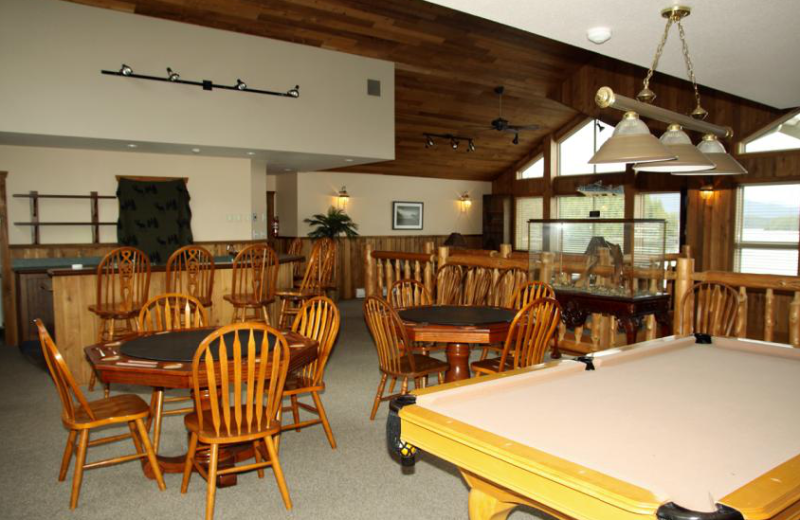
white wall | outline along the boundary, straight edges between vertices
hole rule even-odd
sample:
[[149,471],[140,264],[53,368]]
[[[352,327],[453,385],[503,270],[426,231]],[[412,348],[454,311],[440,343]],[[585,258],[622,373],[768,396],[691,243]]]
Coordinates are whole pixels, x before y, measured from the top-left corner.
[[[389,160],[394,159],[394,63],[248,35],[54,0],[1,0],[0,13],[0,132],[202,146],[348,156]],[[223,90],[205,91],[198,87],[102,75],[101,69],[118,70],[124,62],[137,73],[164,77],[169,66],[187,80],[208,80],[232,86],[239,77],[252,88],[285,92],[299,83],[302,96],[296,99]],[[367,79],[381,80],[382,97],[367,96]]]
[[250,185],[251,189],[251,213],[249,216],[252,222],[252,239],[267,239],[267,214],[266,193],[268,188],[267,171],[267,162],[259,160],[251,160],[251,181]]
[[[301,172],[277,175],[277,197],[285,203],[277,205],[281,223],[281,236],[305,236],[311,229],[302,221],[315,213],[325,213],[329,207],[336,205],[336,193],[345,185],[350,197],[346,211],[358,225],[359,234],[367,236],[400,235],[447,235],[453,232],[465,234],[482,234],[482,196],[491,192],[491,182],[435,179],[416,177],[337,172]],[[424,221],[422,230],[392,230],[392,201],[424,202]],[[473,203],[466,213],[461,212],[457,200],[463,192],[468,192]]]
[[[265,193],[266,175],[257,176],[252,173],[250,160],[193,156],[14,146],[0,146],[0,171],[8,171],[7,183],[10,244],[31,244],[30,228],[13,224],[30,221],[30,199],[15,198],[11,195],[35,190],[43,194],[88,194],[95,190],[101,195],[115,195],[117,186],[115,175],[189,177],[187,185],[191,199],[193,233],[195,241],[232,240],[249,240],[253,234],[250,219],[252,207],[251,195],[257,189]],[[40,204],[40,221],[90,221],[90,203],[86,200],[41,199]],[[90,226],[68,227],[41,227],[41,243],[91,243],[91,230]],[[100,221],[116,221],[118,214],[117,200],[100,201]],[[116,242],[116,228],[112,226],[101,227],[101,242]]]

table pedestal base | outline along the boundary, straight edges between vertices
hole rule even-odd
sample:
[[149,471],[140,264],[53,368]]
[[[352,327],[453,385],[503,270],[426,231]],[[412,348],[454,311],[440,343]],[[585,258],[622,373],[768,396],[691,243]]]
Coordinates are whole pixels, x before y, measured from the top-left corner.
[[469,360],[470,354],[470,345],[461,343],[448,343],[446,350],[446,354],[447,360],[450,365],[450,369],[445,373],[445,382],[451,382],[470,378]]
[[[221,447],[219,453],[218,468],[223,469],[233,467],[236,462],[254,458],[253,448],[251,444],[229,446]],[[186,459],[186,454],[175,456],[166,456],[158,455],[157,458],[162,473],[183,473]],[[217,480],[217,487],[228,487],[237,485],[237,474],[228,474],[226,475],[218,475]],[[199,462],[207,469],[208,463],[210,456],[210,452],[204,451],[197,454]],[[148,461],[144,466],[144,471],[147,478],[152,479],[156,478]]]

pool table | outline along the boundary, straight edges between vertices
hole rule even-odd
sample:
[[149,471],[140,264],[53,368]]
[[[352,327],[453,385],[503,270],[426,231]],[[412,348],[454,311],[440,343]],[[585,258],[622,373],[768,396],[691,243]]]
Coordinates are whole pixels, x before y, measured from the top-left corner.
[[417,390],[403,401],[393,401],[386,435],[410,463],[417,448],[456,465],[470,486],[469,511],[471,520],[504,520],[516,505],[526,504],[559,518],[609,520],[656,518],[666,520],[800,519],[800,350],[777,344],[699,335],[686,337],[671,336],[576,359],[556,361],[530,368]]

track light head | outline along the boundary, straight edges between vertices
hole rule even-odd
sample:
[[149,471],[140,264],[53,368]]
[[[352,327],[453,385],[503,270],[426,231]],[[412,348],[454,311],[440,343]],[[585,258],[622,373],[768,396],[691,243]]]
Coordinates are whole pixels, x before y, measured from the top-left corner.
[[519,143],[519,136],[516,132],[514,138],[512,142],[514,145],[518,145]]
[[470,139],[468,143],[467,152],[473,152],[477,149],[476,148],[472,139]]
[[247,87],[246,83],[242,81],[243,80],[237,78],[236,85],[235,83],[235,88],[239,90],[245,90],[248,88]]
[[425,147],[428,148],[432,148],[435,144],[433,139],[430,135],[426,135],[426,142]]
[[458,149],[459,143],[459,142],[457,139],[453,138],[451,140],[451,146],[454,150]]
[[127,76],[129,76],[133,74],[133,72],[132,68],[125,64],[122,64],[122,65],[119,71],[122,75]]
[[299,85],[297,85],[293,88],[286,92],[290,97],[297,98],[300,96],[299,87]]
[[172,70],[169,66],[166,70],[167,71],[168,79],[173,82],[177,81],[180,79],[180,75]]

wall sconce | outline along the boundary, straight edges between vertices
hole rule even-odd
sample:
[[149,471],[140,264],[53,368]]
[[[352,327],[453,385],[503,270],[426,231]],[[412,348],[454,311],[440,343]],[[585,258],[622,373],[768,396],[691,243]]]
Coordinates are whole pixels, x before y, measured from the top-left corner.
[[712,197],[714,192],[714,188],[712,184],[704,184],[700,189],[700,194],[702,199],[704,200],[708,200]]
[[470,207],[472,202],[470,198],[469,193],[465,192],[460,196],[458,200],[461,212],[465,214]]
[[346,186],[342,186],[337,195],[337,203],[338,209],[342,210],[346,210],[346,206],[350,196],[346,190]]

